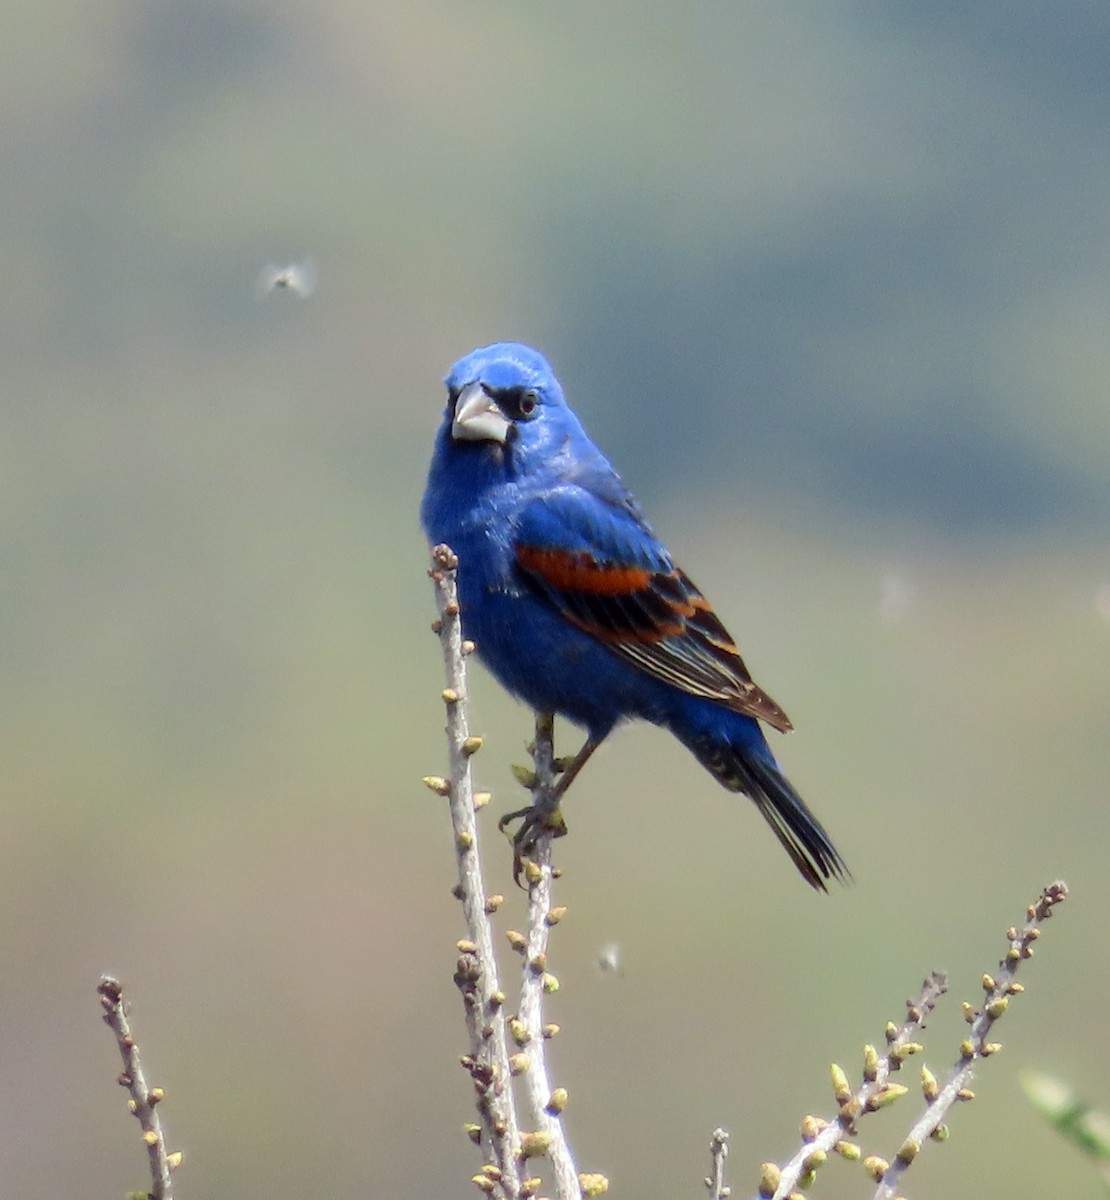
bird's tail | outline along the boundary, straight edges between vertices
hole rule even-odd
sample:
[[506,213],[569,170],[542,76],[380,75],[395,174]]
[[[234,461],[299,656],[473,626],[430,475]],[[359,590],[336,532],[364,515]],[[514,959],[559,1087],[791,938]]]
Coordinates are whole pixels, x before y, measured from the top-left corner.
[[817,890],[827,891],[826,881],[834,877],[842,882],[850,880],[850,872],[821,824],[782,772],[767,744],[739,746],[723,739],[701,736],[687,737],[677,730],[676,734],[724,787],[731,791],[745,794],[753,801],[806,881]]

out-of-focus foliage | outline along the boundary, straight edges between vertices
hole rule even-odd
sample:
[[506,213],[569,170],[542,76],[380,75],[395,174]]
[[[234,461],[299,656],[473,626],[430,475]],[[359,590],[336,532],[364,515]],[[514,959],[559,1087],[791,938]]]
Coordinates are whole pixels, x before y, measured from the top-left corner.
[[1021,1085],[1032,1106],[1070,1143],[1093,1161],[1106,1188],[1110,1191],[1110,1117],[1078,1097],[1068,1085],[1055,1077],[1038,1072],[1024,1072],[1021,1076]]
[[[756,818],[661,734],[631,729],[608,746],[569,799],[558,961],[556,1068],[580,1162],[645,1200],[699,1188],[710,1131],[730,1127],[734,1186],[794,1145],[796,1120],[825,1100],[826,1062],[847,1060],[932,966],[974,983],[1022,899],[1061,874],[1074,890],[993,1070],[917,1183],[937,1193],[1042,1197],[1089,1186],[1087,1171],[1033,1116],[1016,1088],[1019,1066],[1048,1067],[1095,1095],[1110,1069],[1094,998],[1105,995],[1110,681],[1109,222],[1110,18],[1103,5],[591,4],[161,0],[9,4],[0,39],[0,797],[0,1190],[13,1196],[141,1187],[142,1161],[93,989],[104,970],[124,978],[171,1137],[186,1153],[181,1195],[469,1195],[468,1084],[452,1063],[461,1046],[446,817],[417,780],[442,766],[438,664],[416,511],[446,367],[478,342],[522,337],[547,352],[590,431],[617,461],[677,555],[732,627],[761,683],[788,708],[799,732],[775,746],[854,867],[856,887],[823,902],[797,883]],[[479,776],[505,809],[530,718],[478,678]],[[261,270],[313,257],[320,274],[313,295],[253,294]],[[865,1182],[845,1165],[825,1194],[858,1197]],[[597,972],[599,946],[620,944],[621,971]]]

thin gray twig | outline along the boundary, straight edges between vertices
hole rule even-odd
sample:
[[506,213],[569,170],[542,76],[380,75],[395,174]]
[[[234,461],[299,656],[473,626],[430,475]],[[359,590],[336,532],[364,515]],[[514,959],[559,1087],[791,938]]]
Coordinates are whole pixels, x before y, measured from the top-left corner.
[[484,1192],[498,1187],[507,1200],[516,1200],[521,1195],[522,1161],[518,1156],[519,1132],[511,1085],[504,1013],[505,996],[499,982],[489,914],[497,908],[498,898],[486,897],[479,853],[471,758],[481,745],[481,739],[471,736],[468,724],[465,655],[474,648],[463,640],[456,586],[458,559],[447,545],[434,548],[431,575],[435,588],[439,615],[436,626],[444,656],[446,683],[442,696],[446,710],[446,731],[449,755],[449,778],[429,777],[424,781],[432,790],[448,798],[460,879],[454,893],[460,899],[469,936],[458,943],[459,956],[454,980],[463,996],[471,1051],[462,1060],[474,1083],[481,1123],[471,1134],[482,1144],[488,1158],[482,1172]]
[[128,1022],[122,986],[116,978],[106,975],[101,978],[97,990],[100,997],[104,1020],[114,1032],[124,1069],[116,1081],[128,1090],[130,1097],[128,1107],[140,1123],[143,1141],[147,1149],[152,1182],[150,1197],[154,1200],[172,1200],[171,1171],[181,1163],[181,1153],[166,1154],[164,1132],[156,1106],[165,1097],[162,1089],[148,1087],[142,1067],[139,1052]]
[[[567,1140],[560,1115],[568,1097],[565,1089],[551,1089],[546,1067],[543,1016],[543,996],[557,989],[557,979],[547,971],[547,952],[550,927],[560,919],[563,911],[552,908],[552,830],[544,829],[538,836],[525,867],[528,890],[528,934],[525,948],[519,1017],[522,1028],[523,1048],[517,1058],[541,1145],[551,1163],[555,1195],[561,1200],[578,1200],[583,1188]],[[535,774],[533,805],[549,808],[555,785],[555,766],[553,740],[554,720],[552,714],[536,713],[535,738],[531,748]]]
[[710,1200],[728,1200],[732,1190],[727,1184],[725,1178],[725,1164],[729,1150],[729,1135],[724,1129],[718,1128],[712,1134],[710,1144],[713,1167],[711,1176],[706,1177],[704,1181],[709,1193]]
[[803,1124],[803,1146],[781,1170],[771,1162],[763,1164],[763,1182],[757,1194],[763,1199],[782,1200],[809,1183],[809,1178],[833,1151],[851,1157],[859,1157],[854,1144],[848,1140],[856,1132],[856,1122],[861,1114],[880,1108],[907,1089],[890,1083],[890,1074],[899,1070],[906,1057],[920,1050],[920,1044],[915,1040],[940,998],[947,991],[947,979],[943,973],[935,972],[924,982],[918,997],[907,1001],[907,1018],[900,1026],[888,1025],[886,1033],[887,1053],[881,1056],[869,1046],[865,1054],[864,1078],[853,1092],[840,1068],[833,1067],[834,1094],[840,1108],[837,1118],[829,1123],[809,1116]]
[[[808,1116],[802,1122],[803,1146],[783,1168],[771,1162],[763,1164],[758,1200],[782,1200],[807,1189],[832,1150],[853,1161],[863,1156],[855,1138],[860,1117],[889,1105],[907,1093],[909,1088],[890,1079],[892,1074],[900,1070],[906,1058],[924,1049],[915,1039],[947,987],[946,976],[936,972],[926,980],[918,997],[907,1001],[907,1017],[901,1026],[886,1025],[886,1052],[881,1054],[872,1046],[865,1046],[862,1082],[854,1089],[841,1067],[832,1066],[833,1091],[839,1110],[832,1121]],[[943,1140],[948,1130],[942,1121],[954,1103],[975,1097],[968,1085],[975,1063],[998,1052],[1001,1044],[987,1040],[995,1022],[1006,1012],[1010,999],[1024,989],[1013,977],[1022,962],[1033,956],[1033,944],[1040,935],[1040,926],[1069,894],[1066,885],[1057,881],[1044,889],[1037,902],[1029,906],[1025,926],[1007,930],[1009,946],[996,975],[984,974],[982,984],[986,997],[981,1011],[966,1003],[963,1011],[971,1028],[947,1082],[941,1088],[928,1068],[921,1067],[921,1084],[928,1108],[911,1129],[892,1162],[873,1154],[863,1158],[863,1168],[879,1186],[873,1200],[893,1200],[904,1173],[929,1139]]]
[[977,1011],[967,1004],[964,1009],[970,1025],[968,1037],[961,1043],[959,1055],[943,1087],[934,1093],[927,1088],[927,1108],[911,1129],[894,1159],[884,1172],[874,1195],[874,1200],[893,1200],[902,1176],[930,1137],[935,1136],[948,1112],[957,1101],[973,1098],[968,1088],[976,1063],[1001,1049],[1000,1043],[988,1041],[992,1026],[1006,1011],[1011,996],[1019,994],[1023,987],[1014,980],[1020,964],[1034,955],[1033,943],[1040,935],[1040,925],[1052,915],[1053,909],[1068,896],[1068,888],[1061,880],[1045,887],[1037,901],[1028,907],[1024,926],[1007,930],[1008,949],[1000,964],[996,975],[984,974],[982,981],[985,997],[982,1009]]

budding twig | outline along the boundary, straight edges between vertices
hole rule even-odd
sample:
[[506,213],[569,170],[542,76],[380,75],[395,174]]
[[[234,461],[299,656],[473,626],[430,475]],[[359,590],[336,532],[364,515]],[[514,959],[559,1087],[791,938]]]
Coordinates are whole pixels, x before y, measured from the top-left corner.
[[106,975],[101,978],[97,989],[103,1011],[103,1018],[115,1034],[123,1065],[118,1082],[128,1090],[130,1097],[128,1107],[140,1123],[143,1141],[147,1149],[152,1181],[151,1200],[172,1200],[171,1172],[181,1161],[181,1153],[167,1154],[163,1129],[156,1106],[163,1097],[162,1089],[148,1087],[143,1071],[138,1048],[129,1026],[121,983],[114,978]]
[[704,1182],[709,1192],[709,1200],[727,1200],[732,1191],[725,1181],[725,1164],[729,1149],[729,1134],[724,1130],[720,1128],[713,1131],[710,1142],[710,1148],[713,1164],[712,1175],[705,1178]]
[[889,1079],[892,1073],[899,1071],[906,1058],[923,1050],[915,1039],[947,987],[946,977],[938,972],[928,977],[918,997],[907,1001],[907,1017],[901,1026],[887,1024],[885,1053],[866,1045],[861,1083],[853,1088],[843,1068],[832,1066],[833,1095],[840,1109],[831,1121],[807,1116],[802,1123],[803,1146],[783,1168],[765,1162],[757,1195],[762,1200],[785,1200],[808,1187],[832,1150],[850,1160],[858,1160],[878,1186],[873,1200],[894,1200],[903,1174],[929,1140],[944,1140],[948,1132],[943,1120],[955,1102],[970,1100],[975,1095],[968,1086],[975,1063],[996,1053],[1002,1046],[987,1040],[996,1021],[1004,1014],[1011,998],[1024,990],[1013,978],[1020,964],[1033,955],[1033,944],[1040,935],[1040,926],[1068,895],[1066,884],[1057,881],[1044,889],[1037,902],[1028,907],[1025,926],[1007,930],[1009,946],[996,974],[981,977],[985,998],[982,1010],[963,1006],[970,1030],[943,1088],[925,1066],[921,1068],[922,1090],[928,1107],[911,1129],[891,1161],[876,1155],[864,1155],[855,1140],[859,1118],[899,1100],[910,1089]]
[[1068,888],[1062,881],[1056,881],[1043,889],[1038,901],[1028,907],[1024,926],[1007,930],[1008,949],[995,976],[983,975],[984,1004],[981,1010],[965,1009],[970,1018],[970,1029],[947,1081],[928,1103],[926,1110],[911,1129],[900,1152],[884,1173],[874,1195],[874,1200],[893,1200],[900,1180],[919,1148],[940,1129],[947,1113],[957,1101],[973,1097],[968,1088],[975,1065],[1001,1048],[1000,1044],[988,1041],[992,1027],[1006,1010],[1010,997],[1020,993],[1021,987],[1015,983],[1015,975],[1021,963],[1033,956],[1033,943],[1040,935],[1040,925],[1052,915],[1053,909],[1068,896]]
[[[553,923],[551,850],[554,831],[546,828],[539,832],[524,871],[528,886],[528,935],[523,954],[523,973],[519,1018],[527,1040],[522,1051],[525,1059],[521,1073],[536,1126],[547,1142],[546,1154],[551,1164],[555,1194],[559,1200],[578,1200],[582,1192],[582,1185],[564,1132],[561,1113],[567,1099],[564,1089],[552,1091],[547,1074],[543,1030],[543,996],[557,989],[557,978],[546,970],[549,932]],[[553,743],[554,717],[549,713],[537,713],[531,754],[534,766],[533,805],[550,807],[550,798],[556,786]]]
[[517,1154],[519,1132],[512,1094],[504,1014],[504,997],[499,982],[479,854],[471,759],[480,744],[470,737],[466,707],[466,670],[456,585],[457,558],[448,546],[440,545],[433,550],[434,566],[430,574],[435,586],[438,613],[437,630],[444,656],[446,685],[443,695],[447,719],[446,728],[449,756],[449,779],[426,779],[429,788],[448,797],[460,880],[455,893],[461,901],[469,937],[460,942],[455,981],[463,996],[471,1051],[462,1061],[474,1080],[481,1123],[478,1139],[486,1150],[487,1162],[482,1178],[493,1187],[482,1186],[483,1192],[498,1189],[507,1200],[518,1200],[524,1178],[522,1160]]
[[907,1002],[907,1017],[900,1026],[888,1025],[886,1035],[887,1052],[880,1056],[871,1046],[866,1049],[862,1082],[853,1090],[844,1071],[836,1065],[832,1069],[834,1097],[839,1107],[837,1116],[829,1121],[807,1116],[802,1124],[803,1146],[781,1170],[771,1164],[765,1164],[759,1194],[760,1200],[783,1200],[801,1189],[832,1151],[849,1158],[859,1158],[858,1148],[850,1139],[856,1135],[856,1122],[862,1114],[884,1106],[900,1092],[889,1080],[890,1073],[899,1069],[904,1058],[920,1049],[916,1037],[947,988],[947,979],[942,973],[934,972],[923,984],[920,994]]

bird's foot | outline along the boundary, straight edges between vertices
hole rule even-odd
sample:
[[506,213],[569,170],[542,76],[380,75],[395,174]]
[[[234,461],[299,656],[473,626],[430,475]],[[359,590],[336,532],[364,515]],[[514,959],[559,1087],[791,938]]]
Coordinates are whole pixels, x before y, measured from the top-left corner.
[[[498,821],[498,830],[509,836],[513,846],[513,877],[518,886],[522,886],[521,877],[525,872],[525,861],[534,849],[540,836],[547,832],[556,837],[563,837],[567,832],[567,827],[559,807],[556,803],[552,806],[531,805],[504,815]],[[516,821],[520,822],[519,827],[511,834],[509,828]]]

